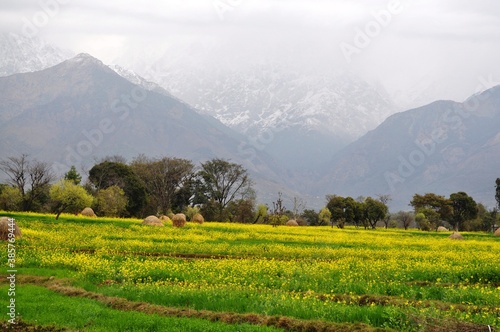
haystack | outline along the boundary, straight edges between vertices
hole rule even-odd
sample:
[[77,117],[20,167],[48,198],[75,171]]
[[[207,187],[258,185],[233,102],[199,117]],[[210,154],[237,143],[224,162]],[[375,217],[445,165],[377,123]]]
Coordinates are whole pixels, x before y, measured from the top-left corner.
[[196,213],[191,219],[191,221],[196,223],[203,224],[204,222],[204,218],[200,213]]
[[164,222],[170,222],[172,221],[170,217],[166,215],[161,215],[159,219]]
[[180,213],[179,214],[175,214],[172,219],[173,225],[175,227],[184,227],[186,223],[186,217],[184,214]]
[[95,213],[92,208],[88,207],[84,208],[81,212],[81,215],[88,217],[97,217]]
[[149,215],[151,216],[146,217],[142,223],[142,224],[152,226],[164,226],[164,225],[160,220],[160,219],[153,215]]
[[496,236],[500,237],[500,228],[499,228],[494,232],[494,236]]
[[459,240],[464,240],[464,238],[461,234],[457,232],[453,232],[449,237],[450,239]]
[[438,232],[445,232],[449,230],[447,228],[443,226],[439,226],[437,229]]
[[286,223],[287,226],[299,226],[298,222],[296,220],[292,219],[290,221],[289,219]]
[[22,234],[20,229],[15,221],[14,220],[14,225],[13,227],[9,226],[9,218],[7,217],[1,217],[0,220],[0,240],[5,241],[9,240],[9,234],[13,228],[14,239],[18,239],[22,237]]

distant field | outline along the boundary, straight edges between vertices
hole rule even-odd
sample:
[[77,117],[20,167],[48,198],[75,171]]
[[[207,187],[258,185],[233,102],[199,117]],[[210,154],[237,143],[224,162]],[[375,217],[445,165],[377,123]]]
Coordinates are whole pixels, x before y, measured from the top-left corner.
[[[72,331],[330,331],[500,331],[500,239],[484,233],[463,233],[465,241],[450,240],[447,233],[394,230],[339,229],[328,227],[294,227],[216,223],[188,224],[183,228],[143,226],[141,220],[96,218],[92,219],[63,214],[57,222],[53,215],[0,213],[15,218],[22,230],[24,236],[16,241],[16,292],[17,310],[22,321],[29,325],[51,326],[51,331],[63,328]],[[1,305],[5,309],[8,299],[6,277],[0,285]],[[7,250],[1,257],[3,275],[7,275]],[[2,315],[4,324],[9,317]]]

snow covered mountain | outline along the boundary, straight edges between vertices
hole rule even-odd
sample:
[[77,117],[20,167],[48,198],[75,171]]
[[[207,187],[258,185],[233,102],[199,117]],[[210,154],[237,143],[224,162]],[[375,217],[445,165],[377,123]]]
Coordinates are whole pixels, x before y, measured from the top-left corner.
[[263,150],[271,154],[283,165],[292,170],[311,170],[330,159],[335,152],[377,126],[388,116],[396,111],[396,107],[382,88],[370,84],[352,74],[341,72],[306,72],[275,63],[263,63],[237,68],[229,66],[194,64],[187,59],[184,63],[182,58],[175,61],[161,60],[147,66],[128,63],[132,68],[147,79],[156,82],[173,94],[199,110],[213,116],[231,128],[247,135],[248,139],[242,146],[242,151]]
[[0,76],[6,76],[18,73],[32,72],[44,69],[55,65],[63,61],[72,57],[74,55],[69,51],[64,51],[41,40],[36,38],[30,38],[12,33],[0,33]]

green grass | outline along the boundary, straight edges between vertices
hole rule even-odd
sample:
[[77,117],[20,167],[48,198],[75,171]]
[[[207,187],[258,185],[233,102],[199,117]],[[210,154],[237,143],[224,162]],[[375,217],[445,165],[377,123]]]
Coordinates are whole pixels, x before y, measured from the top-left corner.
[[[84,298],[69,297],[50,291],[43,287],[28,285],[17,287],[16,298],[17,308],[20,318],[24,321],[36,325],[64,327],[71,331],[100,331],[104,332],[121,331],[170,331],[174,332],[195,331],[211,331],[215,332],[234,331],[278,331],[277,329],[246,324],[234,324],[230,325],[217,322],[212,322],[202,319],[169,317],[130,311],[121,311],[110,308],[99,302]],[[6,294],[8,289],[5,285],[0,288],[0,293]]]

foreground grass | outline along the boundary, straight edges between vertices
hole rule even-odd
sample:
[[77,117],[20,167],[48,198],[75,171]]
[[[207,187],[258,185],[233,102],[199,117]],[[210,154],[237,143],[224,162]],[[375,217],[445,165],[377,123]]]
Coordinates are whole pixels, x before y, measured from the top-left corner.
[[[138,312],[115,310],[97,301],[85,298],[70,297],[59,294],[40,286],[25,285],[18,287],[16,294],[16,300],[19,305],[18,310],[23,321],[42,326],[48,325],[67,329],[71,331],[100,331],[104,332],[113,331],[212,331],[216,332],[221,331],[278,331],[274,328],[244,324],[234,324],[230,325],[201,319],[163,316]],[[7,286],[1,286],[0,291],[3,294],[7,292]]]
[[67,215],[55,221],[53,216],[37,214],[11,214],[19,223],[23,231],[23,239],[17,241],[19,274],[72,278],[72,285],[95,293],[163,306],[213,312],[253,313],[264,316],[285,316],[295,319],[349,324],[362,323],[375,327],[403,331],[482,330],[500,326],[500,266],[495,263],[500,247],[500,241],[488,234],[465,233],[466,241],[448,240],[449,233],[426,233],[417,231],[337,229],[322,227],[275,228],[265,225],[244,225],[215,223],[189,224],[184,228],[142,226],[140,220],[118,219],[91,219]]

